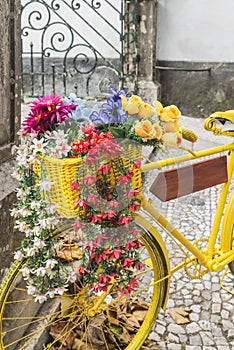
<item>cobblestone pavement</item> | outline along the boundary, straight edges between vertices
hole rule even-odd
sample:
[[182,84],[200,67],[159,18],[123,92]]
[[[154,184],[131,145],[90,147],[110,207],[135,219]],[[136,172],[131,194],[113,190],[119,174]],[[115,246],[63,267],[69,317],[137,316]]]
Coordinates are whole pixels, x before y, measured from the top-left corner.
[[[154,345],[153,349],[165,350],[234,350],[234,297],[226,291],[221,288],[220,282],[223,272],[219,273],[210,273],[205,275],[200,279],[190,279],[183,268],[175,273],[171,279],[171,284],[169,298],[166,310],[161,311],[149,338],[153,341]],[[210,236],[209,235],[221,185],[165,203],[160,202],[157,198],[149,194],[148,197],[152,198],[154,204],[169,220],[176,227],[191,241]],[[218,145],[226,142],[227,138],[214,139],[202,130],[202,121],[190,120],[187,117],[184,124],[199,133],[201,140],[195,148],[195,150]],[[186,307],[190,309],[190,323],[183,325],[176,324],[169,314],[168,310],[175,307]],[[180,262],[181,258],[184,254],[176,244],[165,236],[164,237],[171,261],[172,266]],[[233,290],[234,278],[229,271],[224,280],[224,286],[230,290]],[[146,191],[156,174],[156,172],[147,175],[144,186]],[[178,155],[178,151],[170,151],[169,156],[173,156]],[[204,246],[206,241],[200,243]]]

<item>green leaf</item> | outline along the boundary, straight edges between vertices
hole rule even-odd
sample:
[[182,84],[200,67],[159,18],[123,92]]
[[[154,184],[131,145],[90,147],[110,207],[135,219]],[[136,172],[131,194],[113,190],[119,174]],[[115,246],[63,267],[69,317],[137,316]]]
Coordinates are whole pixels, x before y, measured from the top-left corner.
[[135,114],[134,116],[128,117],[128,119],[126,123],[125,124],[125,128],[127,133],[128,133],[134,124],[136,120],[137,120]]
[[114,138],[125,138],[125,130],[123,129],[121,129],[117,127],[110,127],[110,131]]

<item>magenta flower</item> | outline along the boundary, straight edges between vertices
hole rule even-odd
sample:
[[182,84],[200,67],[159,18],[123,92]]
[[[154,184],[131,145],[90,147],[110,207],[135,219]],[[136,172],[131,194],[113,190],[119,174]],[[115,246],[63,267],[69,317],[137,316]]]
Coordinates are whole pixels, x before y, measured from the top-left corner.
[[52,94],[48,96],[39,97],[36,101],[32,101],[31,110],[27,119],[23,121],[22,126],[22,134],[25,135],[29,133],[36,133],[37,135],[46,131],[47,130],[52,130],[59,123],[61,123],[67,119],[69,114],[77,106],[72,104],[64,104],[61,96]]

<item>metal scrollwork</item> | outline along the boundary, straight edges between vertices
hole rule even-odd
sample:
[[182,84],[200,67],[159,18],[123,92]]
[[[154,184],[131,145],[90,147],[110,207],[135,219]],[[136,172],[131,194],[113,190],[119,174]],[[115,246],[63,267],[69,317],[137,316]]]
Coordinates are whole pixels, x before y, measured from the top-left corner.
[[89,72],[93,71],[97,64],[98,58],[96,52],[91,48],[87,45],[82,44],[78,44],[78,45],[71,47],[67,52],[64,59],[64,67],[66,67],[66,71],[70,72],[72,75],[75,72],[83,74],[91,73]]
[[101,7],[101,3],[100,2],[96,0],[92,0],[91,2],[91,6],[95,9],[99,9]]
[[[26,4],[23,10],[25,14],[24,18],[26,19],[26,23],[23,24],[22,31],[22,35],[24,36],[28,35],[28,30],[40,30],[44,28],[49,24],[50,20],[50,13],[46,5],[39,3],[33,4],[35,3],[30,3]],[[27,35],[26,33],[27,30]]]
[[102,0],[22,0],[22,18],[22,89],[24,95],[35,97],[52,91],[63,94],[67,94],[73,91],[78,93],[80,97],[99,97],[103,92],[107,92],[110,86],[122,88],[128,85],[134,86],[137,74],[137,62],[136,58],[137,46],[137,0]]
[[53,0],[51,4],[52,9],[57,10],[61,9],[60,8],[60,4],[57,2],[60,0]]
[[65,52],[69,49],[73,42],[74,38],[74,36],[72,30],[64,24],[62,23],[54,23],[47,27],[47,28],[44,32],[42,38],[44,43],[49,43],[46,45],[48,45],[43,51],[45,56],[49,57],[48,52],[50,51],[61,52]]
[[75,11],[79,10],[81,6],[79,1],[77,0],[72,0],[72,1],[71,5],[73,10]]
[[95,87],[95,92],[96,96],[101,97],[103,97],[103,94],[109,92],[109,88],[115,86],[117,89],[121,87],[121,84],[119,78],[119,71],[113,67],[99,66],[90,74],[87,80],[87,91],[89,91],[91,87]]

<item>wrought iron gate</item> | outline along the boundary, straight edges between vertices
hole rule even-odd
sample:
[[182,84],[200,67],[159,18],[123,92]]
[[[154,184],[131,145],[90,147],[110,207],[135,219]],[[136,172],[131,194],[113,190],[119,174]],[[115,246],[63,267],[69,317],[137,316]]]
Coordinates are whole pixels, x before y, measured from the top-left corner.
[[112,86],[118,88],[124,87],[134,92],[136,85],[138,60],[137,51],[138,0],[21,0],[22,14],[22,95],[31,97],[56,92],[65,95],[73,91],[81,97],[98,98]]

